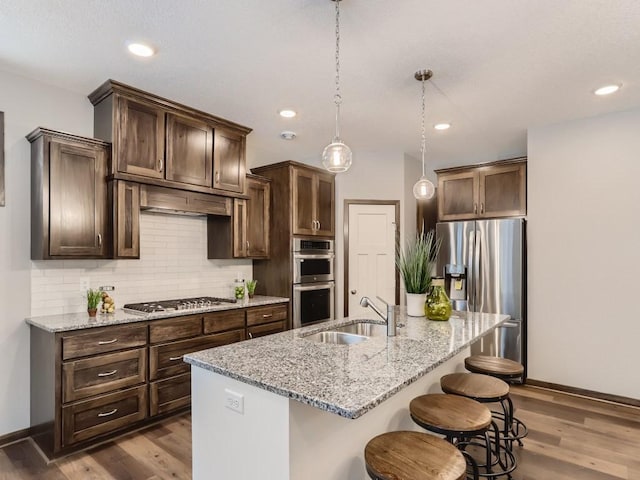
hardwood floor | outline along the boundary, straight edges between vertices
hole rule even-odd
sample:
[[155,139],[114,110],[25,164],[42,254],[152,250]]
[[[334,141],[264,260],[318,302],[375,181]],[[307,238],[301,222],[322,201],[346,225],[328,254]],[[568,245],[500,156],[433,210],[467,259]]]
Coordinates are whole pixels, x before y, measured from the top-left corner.
[[[513,480],[640,480],[640,408],[630,407],[582,398],[540,388],[513,386],[512,393],[517,416],[528,425],[530,434],[524,441],[524,448],[517,447],[518,467],[513,476]],[[0,480],[142,480],[191,479],[191,416],[185,414],[89,450],[46,465],[30,441],[25,440],[0,448]]]

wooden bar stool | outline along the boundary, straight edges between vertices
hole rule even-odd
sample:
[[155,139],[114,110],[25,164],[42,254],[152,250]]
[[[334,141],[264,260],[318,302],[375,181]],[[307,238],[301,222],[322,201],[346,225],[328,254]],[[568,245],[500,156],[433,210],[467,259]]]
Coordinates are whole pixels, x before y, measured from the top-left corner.
[[466,478],[466,462],[461,452],[453,446],[440,438],[424,433],[408,431],[397,431],[382,434],[375,437],[367,443],[364,454],[367,472],[370,478],[376,480],[462,480]]
[[[513,453],[513,443],[515,439],[512,435],[513,414],[512,405],[509,401],[509,384],[497,378],[486,375],[471,373],[454,373],[442,377],[440,383],[442,390],[446,393],[466,397],[482,403],[499,403],[503,412],[492,412],[493,418],[499,420],[503,425],[501,439],[505,446],[503,450],[506,454],[502,461],[505,470],[512,471],[515,467],[515,457]],[[513,461],[513,468],[510,467]]]
[[[476,401],[460,396],[444,394],[427,394],[415,398],[409,403],[410,414],[415,423],[429,431],[443,435],[451,443],[463,452],[472,470],[473,478],[500,476],[506,473],[502,467],[499,472],[494,472],[493,468],[499,464],[500,452],[500,446],[498,428],[492,418],[490,410],[485,406]],[[472,445],[484,449],[484,463],[479,462],[465,450]],[[493,431],[494,442],[489,434],[490,427]]]
[[[511,360],[499,357],[484,355],[476,355],[465,358],[465,366],[467,370],[473,373],[483,374],[498,378],[506,382],[523,379],[524,371],[524,367],[521,363]],[[509,409],[512,415],[511,432],[509,436],[521,446],[523,446],[521,439],[528,435],[528,430],[525,424],[513,415],[514,410],[512,401],[509,396],[507,399]],[[499,415],[501,412],[493,412]]]

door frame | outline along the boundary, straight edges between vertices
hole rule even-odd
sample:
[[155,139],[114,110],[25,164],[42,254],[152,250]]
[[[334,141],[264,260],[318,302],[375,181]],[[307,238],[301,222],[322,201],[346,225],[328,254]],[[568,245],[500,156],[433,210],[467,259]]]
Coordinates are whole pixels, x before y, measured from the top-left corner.
[[[395,222],[396,226],[395,233],[395,246],[399,245],[400,239],[400,200],[380,200],[344,199],[343,227],[344,249],[343,288],[344,287],[343,297],[344,317],[348,317],[349,305],[348,299],[349,289],[348,278],[349,280],[349,205],[388,205],[395,206]],[[399,305],[400,301],[399,274],[394,257],[395,285],[395,304]]]

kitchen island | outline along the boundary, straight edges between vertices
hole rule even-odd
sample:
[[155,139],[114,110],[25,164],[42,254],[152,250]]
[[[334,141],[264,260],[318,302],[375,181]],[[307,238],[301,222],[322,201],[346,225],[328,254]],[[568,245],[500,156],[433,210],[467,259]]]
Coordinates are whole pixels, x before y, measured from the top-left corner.
[[367,479],[362,452],[368,440],[381,433],[394,430],[420,430],[409,418],[408,406],[411,399],[421,394],[440,391],[439,380],[443,374],[464,370],[464,358],[469,355],[469,345],[507,320],[509,316],[456,312],[447,323],[406,316],[400,311],[398,333],[396,337],[372,336],[360,343],[348,345],[320,343],[309,339],[314,333],[364,321],[381,324],[379,320],[352,318],[332,321],[261,338],[186,355],[185,360],[196,368],[192,368],[192,401],[193,479],[198,480],[212,478],[240,480],[259,478],[286,480]]

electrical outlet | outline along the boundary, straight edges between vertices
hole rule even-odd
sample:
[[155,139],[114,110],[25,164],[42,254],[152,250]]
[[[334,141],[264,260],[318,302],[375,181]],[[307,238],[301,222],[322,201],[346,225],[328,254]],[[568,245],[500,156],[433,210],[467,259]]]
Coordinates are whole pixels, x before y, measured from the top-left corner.
[[244,412],[244,396],[229,389],[225,389],[225,407],[230,409],[241,414],[245,413]]
[[90,287],[90,281],[89,277],[81,277],[79,281],[80,285],[79,284],[79,289],[82,293],[86,293],[87,289],[88,291]]

